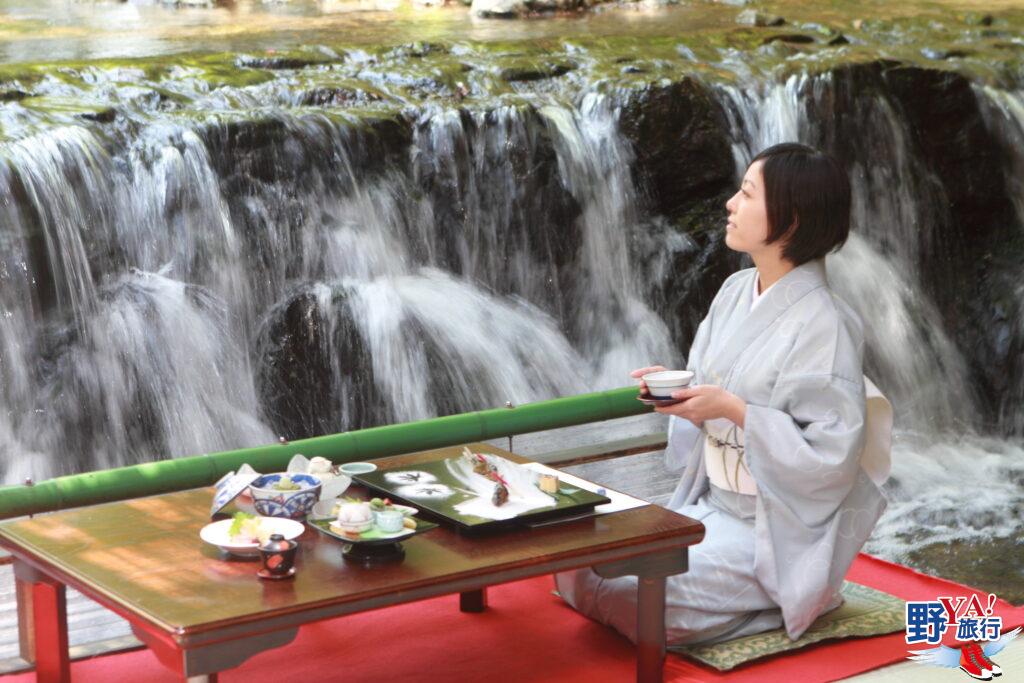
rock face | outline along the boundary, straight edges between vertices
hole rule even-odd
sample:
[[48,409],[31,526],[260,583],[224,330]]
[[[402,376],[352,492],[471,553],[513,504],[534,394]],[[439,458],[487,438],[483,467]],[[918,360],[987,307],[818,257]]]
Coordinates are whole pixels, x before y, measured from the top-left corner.
[[320,301],[316,292],[304,289],[270,310],[259,330],[256,343],[256,387],[268,421],[278,434],[291,440],[373,426],[387,413],[386,403],[374,387],[371,360],[361,337],[352,323],[343,291],[338,291],[325,302]]
[[636,152],[636,162],[633,171],[636,182],[650,191],[653,210],[670,217],[684,215],[693,204],[719,194],[733,184],[735,172],[725,116],[720,106],[706,86],[693,79],[686,78],[664,86],[651,86],[629,100],[622,109],[621,131],[631,142]]
[[740,265],[740,257],[724,245],[722,229],[726,200],[734,191],[735,171],[725,115],[711,91],[699,81],[685,78],[666,86],[652,86],[631,97],[622,110],[621,131],[632,143],[637,155],[633,171],[636,184],[644,189],[652,211],[667,218],[672,230],[687,235],[692,248],[672,254],[669,278],[659,283],[651,282],[650,297],[656,308],[668,322],[674,339],[690,340],[722,281]]
[[[970,364],[977,396],[985,412],[997,414],[1001,396],[1006,396],[1015,373],[1006,370],[1021,368],[1020,359],[1009,353],[1006,292],[1013,289],[1024,252],[1018,235],[1017,218],[1005,175],[1004,148],[985,121],[970,81],[961,74],[878,60],[872,63],[839,67],[832,72],[832,89],[817,101],[814,117],[822,136],[820,144],[846,161],[867,169],[892,155],[892,150],[876,149],[884,141],[865,129],[871,115],[864,109],[866,101],[888,106],[905,125],[907,150],[922,174],[898,179],[915,198],[913,219],[920,225],[913,246],[922,281],[944,320],[944,326]],[[906,233],[893,226],[893,240],[901,241]]]

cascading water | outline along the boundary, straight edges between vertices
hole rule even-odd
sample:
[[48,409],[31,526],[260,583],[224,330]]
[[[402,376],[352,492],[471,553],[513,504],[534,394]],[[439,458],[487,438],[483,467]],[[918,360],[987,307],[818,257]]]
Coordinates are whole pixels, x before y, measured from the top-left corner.
[[[245,124],[184,125],[167,121],[148,122],[135,133],[101,138],[85,126],[59,129],[58,134],[26,138],[5,148],[5,204],[10,220],[7,278],[14,286],[3,293],[8,314],[3,323],[6,481],[262,443],[282,432],[291,438],[622,385],[629,370],[654,358],[672,364],[677,353],[664,324],[642,300],[627,248],[639,213],[629,173],[629,146],[615,135],[616,111],[604,97],[587,96],[578,109],[552,102],[540,110],[513,106],[479,113],[434,107],[418,115],[407,159],[394,159],[367,173],[366,136],[337,120],[276,114],[267,124],[279,145],[247,149]],[[23,280],[52,281],[51,292]],[[296,388],[297,372],[308,384]]]
[[[992,422],[980,419],[964,357],[942,330],[942,322],[920,276],[921,252],[930,248],[929,239],[941,221],[936,185],[913,156],[907,142],[906,125],[883,98],[859,98],[854,116],[860,130],[871,131],[870,140],[850,167],[853,197],[853,229],[846,246],[827,260],[830,283],[858,312],[866,326],[866,372],[892,401],[896,416],[892,478],[885,487],[891,503],[865,549],[897,560],[932,543],[1018,537],[1022,519],[1012,512],[1024,506],[1021,483],[1024,472],[1024,449],[1020,443],[983,435]],[[755,151],[780,142],[797,141],[818,146],[837,135],[828,123],[810,115],[817,101],[831,94],[830,77],[792,76],[783,83],[761,82],[720,88],[733,135],[738,179]],[[983,497],[971,482],[985,482]]]

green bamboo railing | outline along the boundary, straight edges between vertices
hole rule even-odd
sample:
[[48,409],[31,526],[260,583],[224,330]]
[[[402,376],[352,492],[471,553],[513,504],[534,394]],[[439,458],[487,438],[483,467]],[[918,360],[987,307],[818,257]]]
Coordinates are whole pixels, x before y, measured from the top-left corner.
[[637,387],[617,389],[526,404],[512,408],[500,408],[372,428],[278,444],[159,461],[112,469],[59,477],[34,484],[0,487],[0,519],[15,517],[210,485],[245,462],[262,472],[281,471],[297,452],[309,457],[320,456],[337,463],[375,458],[636,415],[651,409],[635,400]]

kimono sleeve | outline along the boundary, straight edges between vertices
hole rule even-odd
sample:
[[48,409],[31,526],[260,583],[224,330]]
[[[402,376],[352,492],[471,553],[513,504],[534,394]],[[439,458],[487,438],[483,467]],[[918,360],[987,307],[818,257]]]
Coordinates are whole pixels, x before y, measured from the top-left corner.
[[836,375],[808,375],[782,380],[776,386],[773,399],[783,409],[752,405],[747,406],[744,429],[746,459],[759,490],[772,504],[784,507],[792,521],[808,526],[821,525],[832,515],[853,487],[858,475],[860,452],[863,446],[866,411],[863,382]]

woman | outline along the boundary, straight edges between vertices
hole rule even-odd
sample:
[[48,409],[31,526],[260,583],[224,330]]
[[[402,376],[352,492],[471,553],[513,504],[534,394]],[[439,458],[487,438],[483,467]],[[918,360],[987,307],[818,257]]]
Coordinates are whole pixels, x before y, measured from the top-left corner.
[[[828,289],[823,257],[843,244],[849,232],[850,192],[848,177],[835,159],[803,145],[781,144],[761,152],[749,165],[738,192],[727,202],[726,246],[750,255],[756,267],[733,274],[722,285],[692,342],[687,368],[696,374],[693,385],[672,395],[683,402],[655,410],[670,417],[666,460],[670,470],[683,472],[668,507],[706,525],[705,540],[689,549],[689,571],[667,579],[666,634],[669,644],[717,642],[784,626],[789,637],[796,640],[819,615],[840,605],[843,576],[886,506],[885,499],[859,462],[865,443],[865,379],[862,375],[863,326],[855,312]],[[612,626],[636,641],[636,577],[602,580],[590,568],[556,575],[559,593],[580,612]],[[633,377],[664,368],[657,366],[634,370]]]

